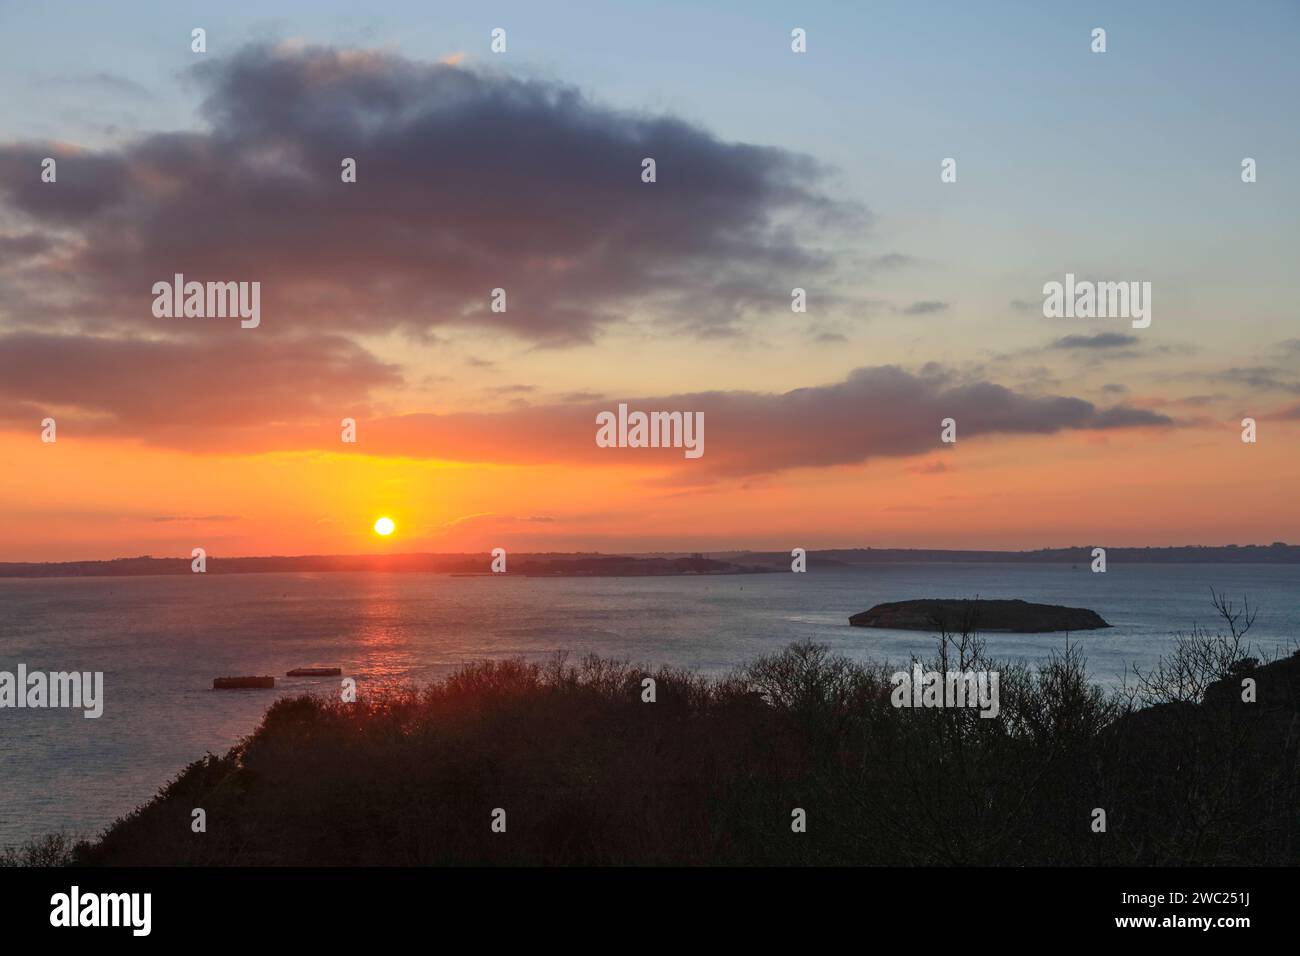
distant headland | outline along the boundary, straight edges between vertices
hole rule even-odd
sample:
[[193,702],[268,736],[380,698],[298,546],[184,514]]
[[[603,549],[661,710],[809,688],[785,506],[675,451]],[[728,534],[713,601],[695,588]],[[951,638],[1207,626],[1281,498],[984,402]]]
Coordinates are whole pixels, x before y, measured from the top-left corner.
[[[871,548],[827,549],[808,552],[809,563],[851,565],[896,563],[1071,563],[1086,569],[1093,560],[1092,552],[1095,547],[1104,546],[1108,563],[1142,563],[1163,564],[1186,563],[1248,563],[1291,564],[1300,563],[1300,547],[1277,541],[1268,545],[1244,545],[1208,546],[1196,545],[1157,547],[1110,547],[1100,543],[1081,546],[1015,551]],[[789,563],[788,554],[780,552],[733,551],[708,553],[713,557],[741,561]]]
[[[790,570],[792,558],[788,551],[729,551],[602,554],[598,552],[556,553],[511,553],[508,573],[527,576],[572,577],[754,574]],[[207,573],[342,572],[366,571],[401,573],[489,574],[492,557],[486,553],[410,553],[391,554],[207,557]],[[1019,551],[866,548],[809,550],[806,555],[808,568],[905,563],[1067,563],[1086,569],[1092,560],[1092,545],[1076,547]],[[1300,547],[1277,541],[1269,545],[1189,546],[1106,549],[1108,563],[1184,564],[1300,564]],[[29,578],[191,574],[190,557],[156,557],[147,555],[106,560],[62,562],[0,562],[0,578]]]
[[[469,576],[497,576],[492,573],[492,554],[321,555],[253,557],[206,556],[206,574],[246,574],[286,572],[341,572],[434,573]],[[517,576],[540,577],[591,577],[712,575],[773,573],[777,567],[712,559],[699,554],[680,556],[643,556],[584,554],[518,554],[509,555],[508,573]],[[110,560],[55,563],[0,563],[0,578],[109,577],[164,575],[187,575],[193,573],[190,557],[164,558],[145,556]]]

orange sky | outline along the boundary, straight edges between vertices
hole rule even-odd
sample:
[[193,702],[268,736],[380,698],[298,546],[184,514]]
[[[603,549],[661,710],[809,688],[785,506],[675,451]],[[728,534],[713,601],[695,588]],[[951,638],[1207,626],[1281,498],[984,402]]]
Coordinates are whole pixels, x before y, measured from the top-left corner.
[[[6,502],[0,546],[2,560],[74,560],[139,554],[186,555],[197,545],[216,555],[488,550],[656,550],[862,546],[1009,548],[1100,544],[1114,546],[1267,542],[1297,537],[1295,426],[1287,439],[1244,445],[1233,432],[1126,433],[1101,440],[1079,434],[982,440],[975,438],[927,455],[724,481],[701,488],[664,487],[665,468],[482,465],[312,452],[233,456],[194,455],[144,447],[137,443],[61,437],[55,445],[11,432],[0,438],[0,499]],[[370,528],[379,515],[392,516],[399,528],[390,539],[380,539]]]

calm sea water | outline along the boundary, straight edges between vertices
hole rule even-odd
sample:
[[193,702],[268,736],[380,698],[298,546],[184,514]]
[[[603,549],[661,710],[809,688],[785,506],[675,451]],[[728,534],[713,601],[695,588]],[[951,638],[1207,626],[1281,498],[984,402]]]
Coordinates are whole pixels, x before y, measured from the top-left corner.
[[[271,674],[315,663],[341,666],[363,688],[374,681],[424,682],[473,659],[516,657],[544,660],[559,649],[720,672],[809,637],[857,659],[899,662],[934,651],[932,635],[850,628],[847,617],[882,601],[927,597],[1013,598],[1093,608],[1115,627],[1071,636],[1085,649],[1094,680],[1114,685],[1129,664],[1149,665],[1168,649],[1175,630],[1214,623],[1209,588],[1248,595],[1261,611],[1251,636],[1261,648],[1292,650],[1300,636],[1300,566],[1235,565],[1113,565],[1104,576],[1064,565],[943,565],[925,564],[724,577],[561,579],[382,574],[285,574],[0,581],[0,669],[105,671],[105,715],[93,721],[76,711],[0,709],[0,846],[57,829],[89,837],[151,796],[184,766],[209,751],[220,753],[252,729],[275,696],[309,690],[337,692],[338,680],[281,679],[276,690],[212,692],[213,676]],[[1036,661],[1065,645],[1059,635],[989,635],[988,646],[997,658]]]

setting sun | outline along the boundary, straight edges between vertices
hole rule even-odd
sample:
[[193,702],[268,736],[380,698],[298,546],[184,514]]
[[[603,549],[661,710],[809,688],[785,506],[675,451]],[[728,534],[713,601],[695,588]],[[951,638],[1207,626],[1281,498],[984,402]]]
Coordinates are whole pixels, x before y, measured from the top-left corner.
[[374,523],[374,531],[381,536],[387,536],[392,534],[395,529],[395,524],[389,517],[381,517]]

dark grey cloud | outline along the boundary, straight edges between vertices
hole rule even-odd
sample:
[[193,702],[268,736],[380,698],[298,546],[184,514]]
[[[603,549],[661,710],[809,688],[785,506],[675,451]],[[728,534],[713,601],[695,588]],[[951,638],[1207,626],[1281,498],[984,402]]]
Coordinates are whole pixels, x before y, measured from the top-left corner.
[[[131,175],[126,159],[120,154],[83,152],[63,145],[0,143],[0,208],[12,215],[26,217],[32,227],[44,230],[50,239],[55,238],[60,227],[85,228],[101,216],[127,202]],[[41,182],[42,163],[48,157],[56,162],[56,181],[52,183]]]
[[380,362],[344,338],[328,335],[296,340],[235,334],[203,341],[169,341],[19,332],[0,337],[0,420],[30,422],[30,410],[70,409],[73,418],[60,424],[65,430],[142,437],[166,444],[201,446],[206,435],[231,427],[257,428],[268,423],[329,422],[336,427],[340,418],[372,410],[365,397],[374,389],[401,384],[395,368]]
[[0,263],[14,264],[19,260],[39,255],[50,250],[53,245],[53,241],[38,233],[27,233],[14,235],[0,235]]
[[[590,341],[605,326],[636,316],[674,322],[682,331],[703,335],[733,334],[751,312],[788,309],[790,287],[819,277],[829,286],[833,262],[808,236],[861,222],[865,211],[831,201],[820,189],[827,171],[809,157],[778,149],[725,141],[674,117],[618,112],[593,103],[571,86],[407,60],[392,53],[254,46],[194,68],[208,130],[152,134],[114,152],[55,152],[46,144],[0,144],[0,209],[60,245],[60,253],[45,271],[0,277],[22,286],[3,300],[17,322],[92,314],[119,326],[158,325],[149,312],[151,284],[179,272],[194,280],[262,281],[264,335],[299,334],[306,329],[419,332],[454,323],[503,328],[535,343],[561,345]],[[57,185],[38,181],[39,161],[46,154],[60,159]],[[342,158],[357,159],[358,183],[340,182]],[[491,289],[507,290],[507,312],[488,310]],[[656,159],[658,182],[641,182],[642,158]]]

